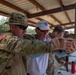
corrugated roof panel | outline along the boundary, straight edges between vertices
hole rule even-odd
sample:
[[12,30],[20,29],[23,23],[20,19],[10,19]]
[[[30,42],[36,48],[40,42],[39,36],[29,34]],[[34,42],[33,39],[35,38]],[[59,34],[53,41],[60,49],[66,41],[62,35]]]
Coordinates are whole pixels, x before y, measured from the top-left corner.
[[55,25],[60,25],[55,19],[53,23]]
[[6,6],[2,4],[0,4],[0,10],[6,13],[10,13],[9,14],[13,12],[19,12],[15,10]]
[[75,10],[74,9],[72,10],[67,11],[68,14],[72,22],[75,21]]
[[[29,0],[4,0],[24,10],[25,10],[31,13],[37,13],[37,12],[41,12],[42,10],[39,9],[38,7],[35,6],[34,4],[31,3]],[[61,6],[60,6],[57,0],[36,0],[40,5],[43,6],[46,10],[53,9]],[[54,15],[61,23],[69,23],[69,21],[67,17],[63,11],[58,13],[55,13],[55,14],[51,14]],[[4,5],[0,4],[0,10],[9,14],[13,12],[19,12],[18,11]],[[45,19],[44,20],[48,21],[49,23],[52,23],[53,25],[58,25],[58,24],[60,25],[57,21],[52,18],[46,15],[46,16],[41,16],[39,18]],[[72,22],[75,21],[75,10],[69,10],[69,11],[67,11],[68,14]],[[62,1],[64,5],[74,4],[76,2],[76,0],[62,0]],[[38,22],[39,20],[33,18],[29,19],[30,21],[33,21],[33,22]],[[71,25],[68,25],[68,26],[71,26]],[[32,23],[29,23],[32,24]],[[72,25],[73,25],[73,24]],[[66,27],[67,27],[67,26]]]
[[36,5],[34,5],[27,0],[5,0],[8,2],[16,6],[22,8],[20,9],[28,10],[36,7],[34,6]]
[[41,12],[41,10],[39,8],[35,7],[36,8],[29,9],[28,12],[33,13]]
[[57,22],[52,18],[48,15],[45,16],[44,16],[39,17],[47,21],[48,22],[53,24],[53,25],[57,24],[56,25],[60,23]]
[[28,25],[32,26],[36,26],[36,25],[32,23],[28,23]]
[[66,5],[75,4],[76,2],[76,0],[62,0],[63,4]]
[[72,25],[75,26],[75,24]]
[[66,25],[66,27],[72,27],[72,25]]
[[51,23],[55,22],[53,21],[55,20],[48,15],[43,16],[39,17]]
[[35,22],[36,23],[40,20],[38,20],[34,18],[33,19],[29,19],[29,20]]
[[44,7],[44,8],[48,10],[49,9],[51,9],[56,8],[60,6],[57,1],[58,0],[35,0],[40,4]]
[[59,18],[57,19],[63,23],[69,22],[69,21],[64,12],[58,12],[60,13],[52,14],[57,18]]

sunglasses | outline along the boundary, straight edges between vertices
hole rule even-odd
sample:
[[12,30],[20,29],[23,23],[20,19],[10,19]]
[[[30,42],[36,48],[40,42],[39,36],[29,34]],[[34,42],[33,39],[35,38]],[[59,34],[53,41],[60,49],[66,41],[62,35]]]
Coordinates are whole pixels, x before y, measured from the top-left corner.
[[26,30],[28,26],[17,25],[20,29],[25,30]]
[[47,33],[48,33],[49,30],[42,30],[38,27],[36,28],[42,32]]

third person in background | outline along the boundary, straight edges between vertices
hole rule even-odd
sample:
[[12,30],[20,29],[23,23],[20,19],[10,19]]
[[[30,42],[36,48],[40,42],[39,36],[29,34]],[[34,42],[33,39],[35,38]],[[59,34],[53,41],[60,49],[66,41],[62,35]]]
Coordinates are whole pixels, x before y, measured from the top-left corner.
[[[60,69],[60,64],[57,62],[60,61],[56,59],[55,55],[51,54],[49,56],[49,61],[47,71],[47,75],[55,75],[53,74],[57,72],[56,71]],[[52,33],[49,33],[49,35],[51,39],[58,38],[63,38],[64,34],[64,30],[62,26],[59,25],[55,27]]]

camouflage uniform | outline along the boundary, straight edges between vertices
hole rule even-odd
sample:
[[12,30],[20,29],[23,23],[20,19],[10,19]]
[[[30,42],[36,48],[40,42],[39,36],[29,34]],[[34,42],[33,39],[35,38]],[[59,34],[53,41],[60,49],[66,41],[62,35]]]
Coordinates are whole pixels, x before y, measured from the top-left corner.
[[[50,53],[49,56],[48,66],[47,71],[47,75],[54,75],[57,71],[58,70],[60,69],[60,65],[55,57],[56,56],[52,53]],[[57,45],[58,48],[58,44],[56,44],[57,42],[55,41],[58,41],[54,38],[55,39],[51,39],[52,42]],[[53,67],[54,64],[58,65],[57,66],[57,68],[55,70]]]
[[[11,33],[3,33],[5,34],[0,34],[0,75],[26,75],[26,72],[23,61],[22,56],[24,56],[32,54],[33,56],[33,54],[44,53],[52,52],[52,50],[54,50],[53,46],[50,42],[50,45],[49,43],[36,40],[31,39],[27,36],[24,36],[29,39],[31,40],[22,39],[16,36],[15,36]],[[26,17],[21,14],[17,13],[12,13],[10,16],[9,22],[7,22],[11,25],[21,25],[27,27],[27,21]],[[42,48],[42,52],[41,50]]]
[[[12,63],[8,64],[9,62],[13,61],[14,55],[17,54],[15,58],[18,57],[20,58],[21,57],[17,55],[19,54],[20,55],[24,55],[22,56],[26,55],[24,56],[32,54],[45,53],[53,50],[53,46],[50,44],[49,46],[49,44],[45,42],[43,43],[42,41],[34,40],[29,41],[31,40],[25,40],[27,39],[23,40],[17,37],[12,35],[13,34],[8,33],[3,35],[7,35],[1,40],[0,41],[0,75],[5,71],[6,73],[7,70],[11,70],[11,67],[13,67],[17,65],[20,65],[18,64],[12,66],[11,64]],[[12,69],[14,73],[14,71],[16,70]],[[13,65],[15,63],[13,62],[12,62]],[[17,63],[16,59],[15,60]],[[19,74],[22,75],[24,74]],[[41,50],[42,48],[42,52]],[[11,75],[10,73],[9,75]],[[16,75],[18,75],[17,73]]]

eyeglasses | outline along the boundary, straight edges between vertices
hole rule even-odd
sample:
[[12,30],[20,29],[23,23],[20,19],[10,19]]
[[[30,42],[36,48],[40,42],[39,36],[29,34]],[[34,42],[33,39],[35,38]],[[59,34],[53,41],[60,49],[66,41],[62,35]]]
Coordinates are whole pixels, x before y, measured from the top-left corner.
[[38,27],[35,28],[41,31],[41,32],[48,33],[49,30],[42,30]]
[[26,30],[28,26],[16,25],[19,26],[20,29],[25,30]]

